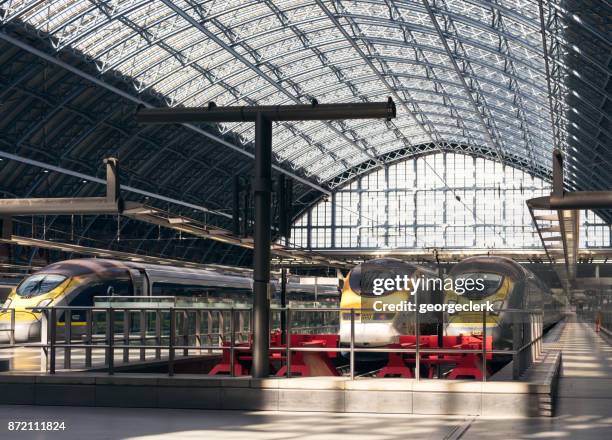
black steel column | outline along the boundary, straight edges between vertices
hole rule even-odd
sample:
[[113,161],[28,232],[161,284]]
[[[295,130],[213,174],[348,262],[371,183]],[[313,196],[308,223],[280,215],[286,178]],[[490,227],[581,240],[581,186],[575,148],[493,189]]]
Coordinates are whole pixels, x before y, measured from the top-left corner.
[[[281,285],[280,304],[283,309],[287,306],[287,289],[286,291],[287,283],[287,269],[282,267],[281,276]],[[281,313],[280,321],[281,327],[281,343],[284,344],[286,343],[287,319],[287,315],[285,309]]]
[[272,182],[271,178],[272,168],[272,122],[262,114],[258,112],[255,123],[255,170],[253,183],[255,215],[254,228],[254,287],[253,318],[254,338],[252,376],[256,378],[268,377],[269,372],[270,308],[269,291],[270,269],[271,223],[271,202]]
[[233,228],[233,232],[236,236],[240,235],[240,183],[240,178],[239,174],[234,176],[233,188],[232,211]]
[[285,176],[281,173],[278,177],[278,210],[279,220],[278,224],[279,234],[280,237],[287,237],[288,221],[288,214],[286,186]]

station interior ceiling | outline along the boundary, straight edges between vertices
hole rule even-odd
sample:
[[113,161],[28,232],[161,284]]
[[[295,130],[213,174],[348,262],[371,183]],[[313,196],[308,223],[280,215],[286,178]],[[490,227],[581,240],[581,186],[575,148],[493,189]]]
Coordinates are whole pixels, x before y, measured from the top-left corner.
[[[253,127],[247,124],[137,125],[133,116],[142,102],[157,107],[204,106],[213,101],[220,105],[278,104],[381,101],[391,95],[398,107],[398,119],[389,122],[287,123],[275,125],[274,178],[282,174],[293,181],[291,219],[296,221],[315,206],[364,177],[397,163],[444,154],[462,154],[519,170],[546,183],[551,181],[551,153],[556,147],[565,154],[565,189],[569,191],[609,190],[612,186],[611,4],[600,0],[536,1],[366,1],[201,2],[172,0],[119,2],[14,0],[0,3],[0,188],[3,198],[103,196],[104,192],[102,160],[112,156],[120,160],[122,183],[139,191],[124,191],[124,198],[226,230],[232,229],[232,183],[237,177],[247,183],[253,170]],[[195,236],[122,215],[21,217],[13,219],[14,235],[35,239],[192,262],[251,266],[251,249]],[[36,246],[14,245],[0,251],[13,263],[30,266],[73,256],[73,252]],[[608,237],[591,254],[608,255],[612,210],[595,210],[597,233]],[[427,247],[410,259],[432,263],[441,247]],[[579,260],[579,276],[594,273],[592,257]],[[545,261],[540,255],[527,261],[546,275]],[[446,171],[440,184],[448,189],[450,178]],[[433,201],[428,209],[441,209],[443,201]],[[367,257],[371,248],[350,251]],[[539,243],[524,251],[541,251]],[[532,234],[534,225],[523,224]],[[606,256],[597,261],[606,267]]]

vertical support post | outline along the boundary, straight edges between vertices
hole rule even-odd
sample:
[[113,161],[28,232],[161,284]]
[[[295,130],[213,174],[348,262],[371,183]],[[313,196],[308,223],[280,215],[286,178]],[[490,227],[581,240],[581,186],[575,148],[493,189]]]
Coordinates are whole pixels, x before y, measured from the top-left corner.
[[286,236],[286,232],[288,228],[288,211],[287,206],[286,183],[284,174],[280,174],[278,177],[278,181],[277,185],[278,189],[278,214],[279,212],[278,220],[278,224],[279,234],[282,238]]
[[[286,268],[282,268],[281,273],[281,282],[280,303],[281,309],[284,309],[287,307],[287,294],[286,290],[287,284],[287,272]],[[281,310],[281,344],[285,344],[287,340],[287,334],[286,336],[287,328],[287,315],[285,311]]]
[[237,312],[238,316],[238,341],[241,342],[243,341],[243,333],[245,329],[244,318],[244,311],[239,311]]
[[287,213],[288,219],[287,228],[285,236],[285,245],[289,245],[290,237],[291,239],[291,220],[293,212],[293,180],[290,179],[286,181],[287,185],[286,193]]
[[64,313],[65,324],[64,327],[64,343],[67,345],[64,349],[64,369],[71,369],[71,345],[70,347],[72,336],[72,309],[66,309]]
[[286,322],[287,326],[286,331],[287,332],[286,337],[286,358],[287,374],[288,379],[291,375],[291,329],[292,321],[291,310],[288,306],[285,311],[286,315]]
[[234,364],[235,362],[235,353],[234,349],[235,343],[235,313],[233,307],[230,310],[230,376],[234,378],[235,372]]
[[146,348],[143,347],[146,345],[147,321],[147,311],[143,309],[139,313],[139,318],[140,330],[139,328],[140,336],[140,344],[142,347],[140,350],[140,355],[139,357],[142,362],[146,359]]
[[528,325],[529,319],[529,314],[526,320],[523,316],[521,327],[522,327],[522,336],[521,347],[525,349],[521,350],[521,355],[522,353],[520,366],[521,370],[521,374],[523,373],[526,367],[529,353],[531,347],[528,347],[529,349],[524,348],[525,346],[531,335],[527,335],[527,331],[529,327]]
[[86,345],[85,352],[85,367],[89,369],[92,365],[92,347],[93,341],[92,343],[93,333],[93,313],[92,309],[86,309],[86,318],[85,341]]
[[13,308],[9,310],[10,314],[10,322],[9,341],[11,346],[14,346],[16,341],[15,340],[15,326],[16,310]]
[[123,342],[124,346],[123,353],[123,363],[129,363],[129,352],[130,336],[131,318],[131,314],[129,310],[125,309],[123,313]]
[[542,350],[543,339],[542,341],[543,333],[543,329],[544,319],[543,310],[539,315],[539,326],[538,337],[540,338],[538,342],[538,356],[541,356],[543,351]]
[[118,158],[110,157],[103,160],[106,165],[107,187],[106,198],[108,202],[115,203],[120,203],[120,183],[118,165]]
[[520,332],[519,319],[518,314],[514,311],[511,313],[512,319],[513,348],[513,379],[516,380],[520,377],[520,355],[517,351],[520,347]]
[[414,293],[415,309],[415,344],[416,342],[415,351],[415,379],[419,382],[420,376],[420,327],[419,304],[419,291],[415,289]]
[[[181,333],[182,331],[182,338],[183,346],[185,347],[189,346],[189,314],[187,310],[183,310],[182,315],[183,319]],[[183,349],[183,353],[184,357],[189,355],[189,351],[188,347]]]
[[272,122],[261,113],[257,113],[255,128],[255,169],[253,185],[255,210],[254,237],[254,340],[252,377],[257,378],[267,377],[269,373],[269,348],[270,336],[269,319],[270,313],[269,290],[270,267],[271,223],[271,178],[272,170],[271,166],[272,158]]
[[161,332],[162,334],[162,313],[160,309],[156,309],[155,312],[156,319],[155,320],[155,343],[157,347],[155,350],[155,359],[161,359],[161,348],[160,348],[162,341]]
[[420,381],[420,361],[421,357],[420,350],[420,324],[419,301],[419,293],[418,290],[415,294],[415,300],[416,304],[415,313],[416,313],[415,320],[416,323],[415,328],[416,341],[415,354],[415,377],[416,381]]
[[169,376],[174,376],[174,359],[175,355],[174,348],[174,344],[176,333],[176,317],[174,308],[170,308],[170,327],[169,342],[168,365],[168,372]]
[[223,312],[224,311],[220,310],[216,313],[218,313],[218,326],[219,332],[218,336],[220,340],[221,345],[222,344],[225,338],[225,322]]
[[211,311],[207,311],[207,330],[208,334],[207,341],[207,345],[209,346],[208,353],[212,353],[212,351],[213,335],[212,335],[214,327],[213,324],[213,315]]
[[240,236],[240,189],[241,191],[240,182],[240,176],[235,174],[233,184],[233,195],[232,212],[233,228],[233,232],[236,236]]
[[198,353],[199,354],[201,354],[201,350],[202,342],[201,335],[202,315],[202,311],[200,310],[196,310],[195,313],[195,344],[198,348],[199,346]]
[[41,309],[41,336],[40,359],[40,372],[44,373],[47,371],[48,363],[49,335],[51,333],[49,332],[50,326],[49,328],[48,309]]
[[[437,324],[437,344],[438,348],[443,348],[444,324],[444,318],[445,314],[442,310],[436,314],[438,323]],[[438,251],[435,249],[435,257],[437,265],[438,272],[438,276],[440,279],[444,279],[444,271],[440,263]],[[440,291],[435,291],[433,295],[436,295],[435,302],[437,304],[444,304],[444,291],[442,290]],[[436,375],[439,380],[442,375],[442,365],[440,362],[436,367]],[[441,356],[435,356],[439,358]]]
[[560,150],[555,149],[553,152],[553,183],[552,194],[554,197],[563,198],[563,181],[564,177],[563,166],[563,156]]
[[355,367],[355,355],[354,351],[355,345],[355,309],[352,308],[350,311],[351,315],[350,316],[350,377],[352,381],[354,379]]
[[[2,222],[2,231],[1,229],[2,238],[7,240],[11,240],[13,227],[12,226],[12,217],[10,216],[2,216],[0,219]],[[10,262],[10,254],[7,256],[9,257],[7,262],[11,263]]]
[[107,318],[106,322],[107,326],[106,330],[107,352],[107,358],[108,374],[113,376],[114,372],[114,311],[112,307],[107,308]]
[[242,230],[242,236],[246,238],[249,234],[249,222],[250,216],[249,218],[250,204],[250,192],[249,187],[247,184],[244,189],[243,198],[243,207]]
[[56,308],[54,307],[50,309],[49,330],[50,342],[49,353],[50,357],[49,366],[49,374],[55,374],[56,366],[56,350],[55,345],[56,341],[57,321],[57,315]]
[[483,323],[482,336],[483,334],[482,342],[482,368],[483,382],[486,382],[487,378],[487,354],[486,347],[487,333],[486,318],[487,312],[485,307],[483,310]]

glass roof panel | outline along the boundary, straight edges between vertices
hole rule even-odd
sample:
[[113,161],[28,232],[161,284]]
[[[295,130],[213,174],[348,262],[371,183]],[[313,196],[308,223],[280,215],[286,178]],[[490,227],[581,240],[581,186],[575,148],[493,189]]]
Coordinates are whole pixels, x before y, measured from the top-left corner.
[[[368,159],[407,145],[457,143],[501,153],[532,155],[547,154],[554,144],[546,68],[544,64],[538,4],[537,0],[500,0],[494,3],[481,0],[373,0],[317,3],[294,0],[152,0],[63,0],[50,2],[39,0],[17,0],[1,5],[5,21],[21,20],[46,35],[57,49],[74,49],[93,59],[101,72],[116,71],[134,80],[135,93],[149,91],[163,95],[171,106],[203,106],[214,100],[218,105],[265,105],[307,103],[314,97],[321,102],[360,102],[395,98],[399,117],[389,125],[382,121],[310,122],[279,124],[275,129],[274,149],[280,161],[325,181]],[[253,141],[253,129],[246,124],[223,124],[220,129],[237,133],[246,142]]]

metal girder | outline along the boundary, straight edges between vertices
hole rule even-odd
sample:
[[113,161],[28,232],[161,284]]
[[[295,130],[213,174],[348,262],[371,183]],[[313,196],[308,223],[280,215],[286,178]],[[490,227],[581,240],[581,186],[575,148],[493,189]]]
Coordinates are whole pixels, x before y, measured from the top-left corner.
[[54,250],[73,254],[93,256],[99,258],[114,258],[118,259],[152,264],[169,265],[182,267],[206,269],[213,267],[222,267],[219,265],[214,265],[198,263],[176,259],[160,257],[135,253],[131,253],[107,249],[84,246],[76,244],[37,239],[19,236],[12,236],[10,239],[0,238],[0,243],[36,248]]
[[[270,84],[280,92],[288,97],[289,99],[297,104],[303,103],[300,98],[295,96],[296,91],[299,97],[302,93],[299,89],[293,92],[288,90],[280,84],[281,75],[275,80],[231,46],[214,33],[209,30],[203,25],[185,12],[170,0],[160,0],[176,13],[209,38],[229,52],[237,59],[257,74],[261,78]],[[375,159],[375,157],[368,150],[372,147],[367,145],[363,148],[357,144],[355,140],[347,136],[344,131],[337,128],[330,123],[324,123],[328,128],[335,132],[358,150]],[[184,0],[198,11],[198,6],[192,3],[191,0]],[[225,32],[227,37],[229,31],[226,28]],[[271,65],[271,70],[274,71],[275,67]],[[241,42],[242,47],[247,43]],[[203,19],[208,18],[204,15]]]
[[0,199],[0,216],[8,217],[30,215],[51,215],[66,214],[70,215],[89,214],[117,214],[123,211],[124,207],[135,205],[128,203],[127,206],[120,196],[119,189],[120,187],[117,166],[117,159],[108,157],[105,161],[106,167],[106,197],[68,198],[40,198],[18,199]]
[[[530,167],[513,157],[511,161],[533,173],[547,175],[539,157],[552,146],[575,147],[567,161],[567,188],[607,188],[606,130],[605,123],[611,119],[603,109],[609,94],[604,90],[597,101],[588,95],[598,90],[598,83],[564,59],[564,52],[570,52],[605,78],[610,78],[609,65],[564,38],[567,24],[575,24],[599,44],[606,43],[602,32],[562,8],[557,0],[534,2],[496,2],[472,0],[466,3],[405,0],[343,2],[345,9],[334,14],[350,33],[344,21],[357,30],[352,39],[363,50],[384,50],[378,55],[369,57],[375,66],[392,65],[392,75],[400,79],[393,85],[398,95],[415,94],[415,103],[432,122],[439,139],[412,137],[410,144],[418,155],[421,143],[447,144],[459,150],[484,151],[486,132],[475,127],[464,106],[470,97],[455,89],[475,81],[490,113],[495,115],[496,134],[505,138],[505,155],[511,155],[528,145],[533,149]],[[166,97],[176,103],[188,96],[209,96],[198,83],[202,75],[197,65],[218,73],[229,60],[227,49],[213,45],[205,35],[199,36],[191,24],[161,3],[141,1],[110,3],[97,0],[73,2],[34,19],[30,13],[45,2],[15,2],[2,7],[2,26],[19,19],[38,28],[40,38],[55,39],[56,48],[78,48],[104,69],[115,67],[134,80],[138,91],[178,90],[182,93]],[[220,38],[292,93],[309,82],[329,83],[316,89],[332,94],[348,94],[356,100],[373,99],[387,88],[370,86],[374,83],[359,72],[358,63],[339,55],[351,48],[329,30],[335,26],[311,4],[265,2],[228,2],[222,8],[210,3],[175,4],[203,26],[213,27]],[[373,160],[354,157],[342,147],[342,138],[325,133],[318,137],[317,127],[301,130],[285,127],[292,134],[276,152],[291,166],[332,184],[357,169],[367,170]],[[226,83],[259,102],[279,103],[284,100],[275,87],[247,88],[256,78],[249,67],[234,63],[235,68],[217,75],[218,81],[205,89]],[[399,148],[400,130],[409,132],[409,126],[400,124],[389,128],[398,141],[378,140],[380,133],[367,126],[350,126],[349,138],[375,146],[375,156],[393,157],[389,150]],[[461,42],[453,56],[459,66],[471,66],[477,73],[448,81],[455,68],[440,58],[449,48],[433,47],[432,38],[441,31],[451,40]],[[395,44],[397,48],[419,51],[426,56],[399,64],[402,53],[390,49]],[[454,108],[448,118],[437,114],[437,109],[422,102],[428,99]],[[97,37],[97,30],[120,30],[112,45]],[[299,143],[310,155],[291,154],[291,141],[302,134]],[[418,35],[415,42],[401,38],[403,28]],[[577,79],[575,90],[565,87],[565,77]],[[411,11],[411,20],[402,20],[397,10]],[[417,82],[421,92],[400,85]],[[291,63],[304,63],[304,70],[292,70]],[[242,132],[242,127],[223,127],[224,131]],[[176,166],[165,178],[183,173]],[[538,20],[538,8],[544,6],[543,20]],[[217,87],[215,92],[218,97],[226,87]],[[335,156],[323,162],[328,151]],[[428,7],[435,17],[427,20]],[[543,121],[554,133],[544,129]],[[451,117],[458,119],[454,128]],[[373,164],[379,167],[384,159]]]
[[553,134],[554,148],[559,149],[563,149],[565,145],[559,125],[559,112],[561,109],[557,106],[559,102],[553,99],[553,93],[557,93],[560,91],[553,86],[554,82],[553,83],[551,68],[549,61],[549,50],[546,36],[547,34],[547,28],[543,0],[538,0],[539,14],[541,28],[542,44],[546,73],[546,77],[548,90],[549,108],[551,125]]
[[[4,151],[0,151],[0,157],[12,160],[56,172],[68,175],[96,183],[105,184],[105,180],[89,175],[46,163],[26,158],[13,154]],[[178,205],[183,206],[216,215],[219,215],[228,218],[232,218],[229,214],[212,210],[209,209],[200,205],[193,204],[169,198],[165,196],[142,190],[126,185],[122,185],[121,188],[126,191]]]
[[[386,257],[393,258],[399,258],[410,261],[426,261],[435,262],[436,252],[441,262],[457,262],[468,257],[486,255],[507,257],[523,263],[528,263],[536,261],[543,262],[548,258],[545,250],[533,249],[510,249],[498,248],[494,250],[473,248],[467,249],[460,248],[454,249],[450,248],[440,249],[396,249],[384,250],[352,248],[341,248],[343,249],[328,250],[322,249],[317,252],[332,258],[337,258],[356,263],[374,258]],[[577,253],[578,259],[592,259],[596,261],[603,261],[612,258],[612,248],[602,248],[600,249],[579,249]]]
[[[0,39],[4,40],[26,51],[73,73],[126,99],[130,101],[144,106],[148,108],[154,108],[156,107],[114,86],[79,69],[63,61],[33,47],[5,33],[0,31]],[[181,124],[184,126],[204,136],[241,154],[253,159],[253,154],[243,149],[232,144],[225,140],[206,131],[201,128],[191,124]],[[287,175],[299,182],[312,187],[322,193],[330,195],[330,191],[317,184],[310,181],[277,165],[272,166],[277,171]]]
[[[441,27],[435,14],[428,0],[423,0],[423,3],[426,8],[432,24],[461,83],[473,107],[475,113],[483,126],[488,139],[491,145],[496,152],[500,161],[504,162],[504,147],[502,138],[487,103],[486,99],[481,94],[479,82],[475,77],[473,69],[465,54],[465,50],[461,41],[458,37],[454,23],[450,20],[444,22],[445,27],[445,31],[451,33],[453,37],[453,44],[454,50],[451,50],[447,37]],[[460,67],[453,53],[461,53],[465,59]],[[465,77],[468,72],[474,78],[470,78],[470,85],[468,85]],[[528,154],[530,154],[529,148],[527,147]]]
[[[527,200],[527,206],[544,248],[551,262],[562,256],[565,262],[567,279],[571,282],[576,278],[576,265],[578,257],[579,227],[579,210],[584,209],[612,208],[612,191],[588,191],[566,192],[564,188],[564,163],[563,156],[560,150],[554,150],[552,172],[553,189],[550,195]],[[561,247],[550,245],[555,242],[561,242]]]
[[205,108],[139,109],[136,114],[136,120],[141,123],[168,124],[190,121],[199,122],[254,122],[261,115],[271,121],[339,120],[348,119],[369,119],[373,118],[389,120],[396,117],[396,108],[394,102],[390,99],[386,102],[341,103],[321,104],[315,102],[301,105],[245,106],[239,106],[219,107],[212,105]]
[[[235,236],[233,233],[227,230],[205,224],[200,221],[184,216],[175,215],[150,206],[143,206],[132,209],[128,209],[123,212],[123,216],[155,225],[156,225],[182,233],[248,249],[253,249],[253,239],[249,237],[243,238]],[[293,248],[288,248],[278,244],[272,244],[271,249],[271,253],[278,258],[291,261],[296,260],[311,264],[320,264],[332,267],[347,267],[346,263],[336,259],[327,259],[315,253]]]
[[[404,148],[392,151],[380,157],[387,165],[401,160],[410,159],[423,155],[435,153],[441,151],[460,153],[464,154],[494,160],[494,152],[485,147],[475,148],[459,144],[454,144],[444,143],[439,145],[429,144],[423,144],[417,147],[416,151],[411,149]],[[366,161],[354,167],[343,174],[338,176],[329,182],[331,188],[334,189],[347,185],[355,178],[366,173],[371,172],[378,167],[377,165]],[[506,155],[507,165],[523,170],[530,168],[530,163],[525,161],[524,157],[517,155]],[[551,176],[550,170],[542,164],[534,169],[528,169],[531,174],[544,180],[549,180]]]

